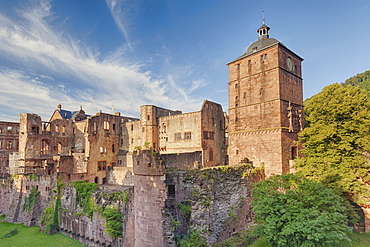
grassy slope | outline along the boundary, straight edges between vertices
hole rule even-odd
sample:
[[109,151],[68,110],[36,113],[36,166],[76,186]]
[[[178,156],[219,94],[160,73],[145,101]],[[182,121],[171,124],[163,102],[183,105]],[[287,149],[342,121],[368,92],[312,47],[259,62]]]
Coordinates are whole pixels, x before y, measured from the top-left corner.
[[85,246],[77,241],[59,233],[50,236],[42,233],[38,231],[38,227],[27,227],[22,224],[15,224],[4,222],[0,222],[0,238],[7,233],[16,228],[18,229],[18,234],[15,235],[8,238],[0,239],[0,246],[5,247],[15,247],[19,246],[25,247],[23,246],[32,247],[46,247],[50,246],[57,247],[62,247]]

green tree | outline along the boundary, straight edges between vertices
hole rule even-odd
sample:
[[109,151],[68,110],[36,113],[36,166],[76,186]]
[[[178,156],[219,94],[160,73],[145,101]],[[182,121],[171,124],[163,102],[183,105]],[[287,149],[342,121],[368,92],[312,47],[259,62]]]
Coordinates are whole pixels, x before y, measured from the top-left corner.
[[368,190],[366,183],[370,181],[369,170],[369,161],[365,157],[369,155],[370,145],[370,103],[368,98],[366,92],[358,87],[354,87],[349,85],[345,87],[339,84],[333,84],[324,88],[322,91],[305,102],[306,127],[300,134],[304,149],[301,151],[305,156],[296,160],[296,168],[299,174],[313,178],[333,188],[337,188],[346,193],[352,196],[355,201],[364,196],[368,196]]
[[367,91],[368,96],[370,97],[370,70],[369,70],[367,71],[366,71],[350,78],[345,81],[345,82],[341,84],[345,86],[351,85],[354,86],[357,86]]
[[347,233],[351,230],[347,225],[346,207],[344,199],[333,190],[316,181],[292,174],[286,175],[277,175],[256,184],[253,190],[253,209],[256,215],[256,220],[258,224],[256,230],[259,235],[264,236],[271,245],[276,247],[285,246],[294,247],[302,246],[323,247],[334,246],[341,241],[349,240]]

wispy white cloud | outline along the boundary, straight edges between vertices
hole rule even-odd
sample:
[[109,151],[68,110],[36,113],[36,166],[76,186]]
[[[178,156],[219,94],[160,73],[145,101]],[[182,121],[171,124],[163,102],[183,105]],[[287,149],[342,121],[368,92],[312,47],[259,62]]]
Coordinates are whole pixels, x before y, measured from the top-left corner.
[[[12,18],[0,13],[0,55],[20,67],[26,67],[28,71],[20,71],[16,69],[0,70],[1,98],[0,105],[18,112],[33,112],[46,115],[50,114],[50,106],[53,110],[58,103],[62,103],[66,109],[77,109],[82,104],[86,110],[96,112],[100,110],[109,111],[112,105],[118,110],[130,115],[137,115],[141,104],[153,104],[174,109],[190,111],[199,109],[201,100],[190,97],[189,92],[176,83],[176,78],[167,75],[163,79],[154,78],[151,72],[143,70],[142,66],[128,61],[124,58],[127,50],[124,46],[117,48],[115,52],[107,55],[100,54],[98,50],[90,47],[82,41],[76,39],[60,27],[52,24],[56,20],[51,10],[51,5],[49,1],[41,0],[27,7],[18,10],[18,18]],[[107,0],[107,4],[118,19],[124,13],[115,0]],[[191,92],[203,85],[201,82],[193,81]],[[75,89],[70,83],[79,83],[79,89]],[[123,23],[121,31],[125,29]]]
[[106,0],[106,3],[117,26],[120,31],[123,35],[127,43],[127,44],[131,51],[134,51],[130,38],[128,30],[128,20],[127,15],[128,17],[129,12],[133,10],[133,3],[130,3],[130,7],[127,2],[129,1],[121,0]]

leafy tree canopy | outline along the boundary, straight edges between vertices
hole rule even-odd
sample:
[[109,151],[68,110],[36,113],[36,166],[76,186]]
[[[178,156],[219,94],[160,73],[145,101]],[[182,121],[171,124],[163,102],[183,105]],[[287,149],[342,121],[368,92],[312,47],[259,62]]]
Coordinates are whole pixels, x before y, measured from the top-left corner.
[[346,201],[333,190],[326,187],[322,184],[312,180],[299,176],[291,174],[274,176],[269,178],[256,184],[253,190],[253,209],[256,215],[256,219],[259,224],[256,229],[258,234],[265,237],[271,245],[276,247],[285,246],[295,247],[308,246],[316,247],[325,246],[336,246],[340,241],[349,240],[347,234],[351,230],[347,225],[347,219],[346,212],[347,208]]
[[345,81],[342,85],[347,86],[349,85],[354,86],[358,86],[363,89],[367,91],[369,98],[370,96],[370,70],[366,71],[350,78]]
[[304,149],[301,151],[305,156],[296,160],[296,170],[301,174],[315,179],[333,188],[337,188],[344,192],[354,196],[355,202],[362,196],[369,196],[368,189],[366,185],[370,180],[369,171],[369,161],[364,158],[369,156],[370,144],[370,102],[365,91],[357,87],[333,84],[324,88],[321,92],[307,100],[305,103],[306,127],[300,134]]

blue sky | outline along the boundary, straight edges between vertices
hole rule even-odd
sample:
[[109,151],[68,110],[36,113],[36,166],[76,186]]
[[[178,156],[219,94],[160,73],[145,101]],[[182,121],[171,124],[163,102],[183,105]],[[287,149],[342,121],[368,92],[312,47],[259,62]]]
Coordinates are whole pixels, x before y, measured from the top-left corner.
[[199,110],[204,99],[221,103],[226,111],[228,107],[227,91],[228,73],[226,63],[243,54],[249,45],[257,39],[257,30],[261,24],[263,9],[265,13],[266,24],[271,27],[270,37],[277,39],[303,58],[304,98],[309,97],[321,91],[324,86],[336,82],[342,82],[349,77],[370,69],[370,31],[370,4],[367,0],[307,1],[302,0],[262,1],[240,0],[85,0],[0,0],[0,121],[19,121],[19,113],[27,112],[40,114],[46,122],[59,102],[66,110],[78,110],[81,105],[88,114],[94,114],[101,110],[105,112],[120,111],[123,115],[139,117],[139,105],[150,104],[185,112]]

